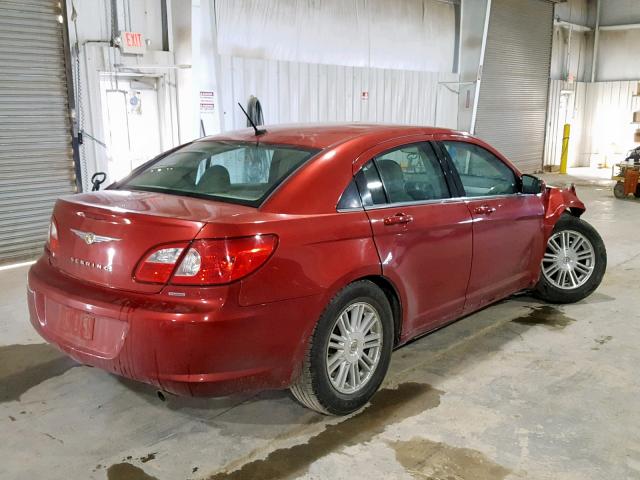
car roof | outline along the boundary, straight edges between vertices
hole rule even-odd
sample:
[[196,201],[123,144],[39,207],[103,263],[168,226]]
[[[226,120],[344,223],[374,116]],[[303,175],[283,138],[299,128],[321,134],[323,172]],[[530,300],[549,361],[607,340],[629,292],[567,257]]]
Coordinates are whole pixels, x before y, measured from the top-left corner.
[[364,141],[368,136],[377,143],[399,137],[409,135],[450,134],[462,135],[462,133],[450,129],[433,127],[381,124],[349,123],[337,123],[333,124],[299,124],[266,126],[267,132],[256,138],[253,128],[249,128],[207,137],[200,139],[200,141],[213,141],[218,140],[254,142],[258,140],[263,143],[289,145],[318,149],[323,149],[340,144],[356,138]]

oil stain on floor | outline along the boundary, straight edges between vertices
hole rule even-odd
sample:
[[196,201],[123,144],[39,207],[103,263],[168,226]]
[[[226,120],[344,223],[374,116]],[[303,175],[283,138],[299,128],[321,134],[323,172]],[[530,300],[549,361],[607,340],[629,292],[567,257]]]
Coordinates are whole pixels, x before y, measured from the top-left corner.
[[157,478],[149,475],[140,468],[129,463],[124,462],[112,465],[107,469],[107,480],[157,480]]
[[455,447],[421,438],[414,438],[408,441],[388,442],[395,451],[397,461],[402,464],[406,471],[413,476],[421,479],[438,480],[444,479],[461,480],[503,480],[511,471],[492,461],[480,452],[470,449]]
[[396,389],[382,389],[373,398],[369,407],[360,413],[340,423],[328,426],[320,433],[313,437],[306,443],[273,451],[265,459],[255,460],[244,465],[239,469],[229,473],[223,472],[210,476],[208,480],[246,480],[251,479],[270,480],[291,478],[303,474],[313,462],[333,452],[349,446],[369,441],[375,436],[383,432],[386,427],[439,405],[442,392],[426,384],[414,383],[403,383]]
[[530,307],[530,312],[525,315],[513,319],[512,322],[527,326],[533,326],[540,325],[555,330],[564,328],[576,320],[567,316],[563,312],[552,306],[544,305],[540,306]]
[[61,375],[78,364],[55,348],[48,344],[11,345],[0,347],[0,403],[10,401],[19,400],[20,396],[31,388],[50,378]]

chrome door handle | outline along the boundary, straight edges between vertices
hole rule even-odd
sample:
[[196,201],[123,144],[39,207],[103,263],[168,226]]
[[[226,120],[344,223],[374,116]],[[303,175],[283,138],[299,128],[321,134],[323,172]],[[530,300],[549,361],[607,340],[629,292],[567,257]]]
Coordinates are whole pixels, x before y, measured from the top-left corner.
[[497,208],[487,205],[483,205],[479,206],[474,209],[474,213],[478,214],[482,214],[489,215],[495,212]]
[[405,224],[409,223],[413,221],[413,216],[406,214],[402,213],[398,213],[392,216],[384,218],[384,225],[392,225]]

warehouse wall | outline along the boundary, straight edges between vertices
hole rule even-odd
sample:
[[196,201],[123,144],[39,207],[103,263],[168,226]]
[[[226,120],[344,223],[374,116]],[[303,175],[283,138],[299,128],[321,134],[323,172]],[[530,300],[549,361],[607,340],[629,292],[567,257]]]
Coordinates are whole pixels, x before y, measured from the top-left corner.
[[453,128],[457,127],[457,94],[442,83],[457,81],[457,74],[318,64],[222,56],[220,74],[225,130],[246,127],[246,120],[236,104],[237,100],[245,103],[251,94],[260,98],[265,115],[265,124],[273,124],[304,122],[334,122],[355,121],[444,126]]
[[[107,171],[117,159],[105,147],[105,119],[100,96],[100,82],[108,81],[116,90],[122,73],[156,78],[158,86],[162,147],[166,149],[202,135],[245,126],[235,102],[246,103],[250,94],[258,95],[263,102],[267,123],[305,121],[377,121],[457,126],[456,81],[455,45],[456,41],[455,2],[446,0],[311,0],[168,0],[169,22],[169,51],[163,51],[160,0],[116,0],[117,20],[112,19],[111,0],[67,0],[72,44],[78,43],[78,53],[73,56],[74,74],[79,91],[78,117],[85,134],[81,152],[84,188],[89,188],[88,179],[95,171]],[[122,55],[119,49],[110,46],[110,39],[121,30],[142,32],[149,43],[145,56]],[[200,92],[214,93],[214,109],[200,105]]]
[[[621,160],[629,149],[635,146],[633,133],[637,126],[631,123],[633,111],[640,110],[640,98],[634,95],[640,75],[640,55],[634,54],[640,44],[640,28],[618,31],[600,30],[600,36],[595,79],[596,83],[590,83],[594,32],[572,32],[569,48],[569,28],[555,27],[545,152],[545,165],[559,165],[560,160],[563,123],[571,123],[571,140],[568,154],[570,166],[609,165]],[[620,25],[640,23],[640,3],[636,0],[601,0],[600,26]],[[592,28],[595,26],[595,0],[570,0],[555,6],[556,19]],[[576,81],[566,81],[571,73]]]
[[[640,29],[620,31],[601,31],[600,36],[600,42],[596,72],[596,81],[602,81],[629,80],[635,80],[640,79],[640,53],[638,53],[640,46]],[[640,9],[640,1],[638,6]]]
[[[595,81],[635,80],[640,78],[640,55],[633,54],[640,44],[640,28],[618,31],[600,30],[599,45]],[[556,26],[554,32],[554,46],[552,60],[551,78],[564,80],[568,79],[568,73],[572,73],[576,81],[590,81],[592,61],[594,33],[572,30],[569,43],[569,28]],[[600,25],[605,27],[613,25],[640,24],[640,2],[636,0],[601,0]],[[596,0],[570,0],[556,5],[555,10],[556,19],[591,28],[595,26],[596,8]]]
[[[640,45],[640,28],[621,31],[612,31],[600,30],[600,43],[596,76],[597,81],[632,80],[640,80],[640,57],[637,53]],[[636,0],[601,0],[601,25],[640,24],[640,2]]]
[[[593,34],[589,32],[585,32],[563,26],[555,25],[554,30],[551,70],[551,79],[558,80],[566,80],[572,77],[577,81],[589,81],[591,73]],[[584,26],[592,26],[595,22],[595,13],[593,0],[571,0],[555,5],[554,16],[556,20]]]
[[[80,153],[84,190],[90,189],[90,176],[97,171],[110,171],[110,163],[118,161],[105,146],[106,135],[100,83],[104,80],[111,82],[112,88],[118,88],[119,74],[141,75],[154,78],[158,83],[158,93],[159,125],[162,149],[167,149],[177,144],[179,140],[178,131],[176,73],[174,55],[171,51],[163,51],[160,2],[156,0],[116,0],[117,21],[112,18],[111,2],[102,0],[67,0],[68,20],[70,27],[70,41],[72,49],[72,67],[77,98],[77,109],[75,113],[79,120],[79,128],[84,131],[84,143],[80,147]],[[118,48],[110,46],[111,40],[120,30],[141,32],[148,41],[146,55],[123,55]],[[172,3],[168,0],[169,9]]]
[[572,84],[554,79],[551,83],[545,154],[545,165],[560,165],[562,135],[564,123],[571,123],[571,140],[568,154],[569,166],[586,166],[604,164],[611,165],[624,159],[626,152],[634,147],[633,135],[637,126],[632,124],[633,112],[640,110],[640,97],[636,96],[639,81],[594,82],[594,83],[576,82]]
[[450,72],[454,70],[455,22],[453,2],[436,0],[215,0],[218,29],[218,48],[221,55],[284,61],[360,67],[368,67],[405,70]]
[[571,127],[571,139],[568,152],[568,166],[590,166],[590,156],[585,151],[581,144],[583,136],[584,123],[587,119],[585,117],[585,108],[587,89],[587,82],[567,82],[560,80],[551,80],[549,91],[549,102],[545,143],[544,166],[559,166],[562,150],[562,144],[564,124],[569,123]]
[[246,103],[251,94],[260,98],[265,114],[265,123],[358,121],[421,124],[457,127],[457,90],[442,82],[458,82],[458,75],[450,73],[457,69],[454,53],[456,37],[454,4],[437,0],[415,0],[400,2],[385,0],[328,0],[311,2],[300,0],[214,0],[213,5],[217,29],[216,44],[220,55],[217,78],[222,131],[243,127],[247,124],[236,103]]

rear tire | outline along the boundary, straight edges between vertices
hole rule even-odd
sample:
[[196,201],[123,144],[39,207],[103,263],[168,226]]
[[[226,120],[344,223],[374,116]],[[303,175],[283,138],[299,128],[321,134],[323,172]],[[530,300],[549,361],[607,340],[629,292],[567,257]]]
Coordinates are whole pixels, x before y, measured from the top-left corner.
[[331,300],[319,320],[311,337],[303,363],[301,376],[290,388],[293,395],[304,406],[324,414],[345,415],[362,408],[377,391],[387,372],[391,356],[394,336],[394,326],[392,310],[383,291],[370,281],[362,280],[348,285]]
[[556,224],[547,244],[545,255],[542,262],[540,279],[534,290],[535,296],[547,302],[560,304],[577,302],[589,296],[600,284],[606,270],[607,258],[606,248],[599,234],[590,224],[570,214],[564,214]]

